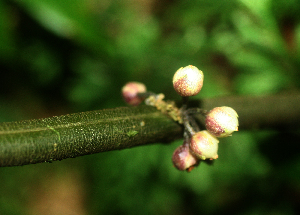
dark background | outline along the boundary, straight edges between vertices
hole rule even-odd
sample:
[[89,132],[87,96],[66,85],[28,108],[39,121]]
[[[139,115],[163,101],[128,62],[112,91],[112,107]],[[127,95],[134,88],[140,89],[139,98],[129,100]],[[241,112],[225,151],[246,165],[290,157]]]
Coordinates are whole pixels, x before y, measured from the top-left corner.
[[[100,0],[0,0],[0,122],[47,117],[84,111],[124,106],[120,93],[122,86],[129,81],[144,82],[150,91],[166,94],[167,99],[180,99],[172,87],[172,77],[176,70],[182,66],[195,65],[204,72],[204,87],[195,99],[232,95],[266,95],[299,90],[300,76],[299,72],[300,62],[299,50],[300,32],[300,2],[296,0],[195,0],[191,1],[131,0],[122,1]],[[220,140],[219,157],[213,165],[202,164],[190,173],[176,171],[171,162],[172,153],[182,140],[167,145],[157,144],[129,149],[86,156],[57,162],[16,167],[0,168],[0,214],[170,214],[174,215],[197,214],[295,214],[300,211],[300,184],[299,129],[281,128],[281,130],[252,130],[235,132],[233,136]]]

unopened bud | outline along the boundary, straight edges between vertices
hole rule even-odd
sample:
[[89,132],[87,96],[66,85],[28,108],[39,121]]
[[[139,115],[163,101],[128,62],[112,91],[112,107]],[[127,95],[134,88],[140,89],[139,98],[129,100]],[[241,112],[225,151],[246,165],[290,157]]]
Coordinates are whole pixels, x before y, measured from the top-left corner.
[[144,84],[137,82],[128,82],[122,89],[122,95],[126,103],[131,104],[129,105],[135,106],[139,105],[143,100],[143,98],[138,96],[139,93],[145,93],[146,91],[146,87]]
[[198,159],[190,152],[188,143],[183,143],[185,144],[181,145],[175,149],[175,150],[172,157],[172,161],[175,167],[179,170],[188,170],[198,163]]
[[212,134],[217,137],[226,137],[231,135],[234,131],[238,131],[238,124],[239,126],[238,119],[238,115],[235,110],[230,107],[222,106],[224,107],[217,107],[213,109],[207,114],[206,119],[206,129]]
[[200,91],[203,85],[204,76],[202,71],[197,68],[197,67],[190,65],[183,68],[183,67],[177,70],[173,77],[173,86],[175,90],[179,95],[184,97],[197,95]]
[[219,140],[208,132],[209,131],[204,130],[199,132],[198,132],[192,136],[190,144],[190,148],[193,154],[199,158],[203,160],[208,159],[217,159],[218,157],[218,153],[217,155],[218,150],[218,146]]

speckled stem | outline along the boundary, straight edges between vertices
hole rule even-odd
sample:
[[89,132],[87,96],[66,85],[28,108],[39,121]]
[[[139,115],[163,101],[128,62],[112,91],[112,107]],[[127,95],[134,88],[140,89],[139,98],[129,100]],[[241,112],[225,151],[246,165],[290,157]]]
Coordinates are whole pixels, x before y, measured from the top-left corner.
[[49,162],[90,154],[113,150],[117,150],[151,143],[162,142],[169,142],[182,137],[182,127],[167,116],[158,111],[153,107],[142,105],[138,107],[128,107],[86,112],[35,120],[31,120],[16,122],[0,123],[0,166],[15,166],[45,162]]
[[[168,142],[181,138],[183,133],[183,127],[153,107],[142,105],[137,107],[128,107],[94,111],[87,112],[43,119],[4,123],[0,123],[0,166],[14,166],[53,161],[90,154],[113,150],[117,150],[151,143]],[[190,101],[189,106],[209,110],[215,107],[222,106],[229,106],[235,109],[239,116],[239,132],[251,129],[284,129],[291,131],[299,129],[300,121],[300,93],[294,93],[257,97],[253,96],[208,98],[208,99]]]

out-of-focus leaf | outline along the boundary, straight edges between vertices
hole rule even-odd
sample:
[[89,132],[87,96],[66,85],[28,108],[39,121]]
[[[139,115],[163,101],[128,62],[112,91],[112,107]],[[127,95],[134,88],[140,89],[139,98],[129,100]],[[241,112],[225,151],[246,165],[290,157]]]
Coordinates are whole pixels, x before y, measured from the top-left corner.
[[275,68],[256,68],[255,71],[240,75],[238,77],[236,80],[237,84],[237,91],[241,94],[247,94],[258,95],[275,93],[279,91],[281,89],[285,87],[288,82],[288,78],[277,69]]
[[14,23],[16,21],[13,16],[13,10],[8,6],[1,1],[0,2],[0,48],[0,58],[5,59],[9,59],[14,53],[16,48],[15,46]]
[[107,54],[111,54],[112,52],[109,41],[105,38],[104,29],[100,24],[93,14],[93,8],[89,7],[88,6],[85,1],[77,0],[56,1],[46,0],[39,1],[39,0],[24,1],[20,1],[16,0],[20,5],[23,5],[26,10],[40,22],[44,26],[60,36],[65,37],[69,39],[77,41],[81,44],[87,47],[96,53],[100,53],[103,52]]
[[58,58],[55,55],[48,47],[44,47],[44,46],[45,45],[40,42],[36,42],[36,43],[31,45],[24,49],[23,55],[24,61],[30,67],[28,68],[32,73],[32,75],[35,79],[37,84],[44,86],[48,85],[58,77],[61,73],[61,65]]
[[76,74],[76,77],[68,83],[67,82],[66,87],[70,101],[80,106],[85,107],[89,107],[90,103],[96,100],[104,100],[110,92],[109,88],[112,84],[111,75],[110,77],[106,67],[102,62],[91,58],[85,55],[77,55],[79,56],[74,55],[72,64],[73,70]]

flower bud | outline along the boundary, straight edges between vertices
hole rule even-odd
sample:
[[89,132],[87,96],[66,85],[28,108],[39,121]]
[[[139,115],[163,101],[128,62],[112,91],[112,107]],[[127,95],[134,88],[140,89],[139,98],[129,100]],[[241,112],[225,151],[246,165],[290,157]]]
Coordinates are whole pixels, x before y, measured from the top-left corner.
[[204,130],[199,132],[198,132],[192,136],[190,144],[190,148],[193,154],[199,158],[203,160],[208,159],[217,159],[218,157],[218,153],[217,155],[218,150],[218,146],[219,140],[208,132],[209,131]]
[[176,92],[181,96],[185,97],[189,96],[193,96],[199,93],[203,85],[204,76],[202,71],[197,68],[197,67],[190,65],[183,68],[183,67],[177,70],[173,77],[173,86]]
[[206,129],[212,134],[217,137],[226,137],[231,135],[234,131],[238,131],[238,124],[239,126],[238,119],[238,115],[235,110],[230,107],[222,106],[224,107],[217,107],[213,109],[207,114],[206,119]]
[[139,105],[143,100],[144,99],[140,97],[139,98],[138,93],[145,93],[146,91],[146,87],[144,84],[137,82],[128,82],[122,89],[122,95],[126,103],[131,104],[129,105],[135,106]]
[[172,161],[175,167],[179,170],[191,170],[193,166],[197,164],[198,163],[198,159],[190,152],[188,143],[184,143],[184,144],[177,147],[173,154],[172,159]]

